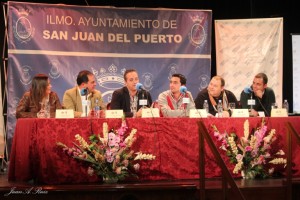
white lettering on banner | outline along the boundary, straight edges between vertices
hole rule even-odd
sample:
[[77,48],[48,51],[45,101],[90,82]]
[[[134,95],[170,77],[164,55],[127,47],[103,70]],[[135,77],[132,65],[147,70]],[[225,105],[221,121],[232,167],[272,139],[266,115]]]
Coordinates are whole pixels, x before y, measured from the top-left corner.
[[167,20],[163,20],[163,28],[166,29],[166,28],[177,29],[177,27],[176,20],[172,20],[168,21]]
[[73,23],[73,18],[70,16],[57,16],[47,15],[46,18],[46,22],[47,24],[58,25],[72,25]]
[[43,37],[44,39],[59,40],[68,40],[68,32],[66,31],[52,31],[52,32],[48,30],[44,30],[43,33]]
[[130,43],[130,41],[127,37],[127,34],[118,34],[108,33],[108,42],[115,42],[126,43]]
[[72,40],[89,41],[102,41],[103,43],[104,39],[103,33],[99,33],[85,32],[75,32],[74,37],[73,35]]
[[136,43],[140,41],[140,42],[147,43],[181,43],[182,41],[182,36],[177,34],[178,35],[164,35],[158,34],[160,35],[150,34],[134,34],[134,42]]
[[[168,21],[169,20],[163,20],[162,22],[158,20],[151,20],[147,19],[143,20],[137,19],[124,19],[104,18],[84,17],[80,17],[78,21],[78,25],[81,26],[93,26],[115,28],[136,28],[134,29],[141,28],[162,28],[166,29],[168,28],[173,29],[177,29],[177,22],[176,20],[172,20]],[[60,19],[56,16],[58,23],[62,23],[62,19]],[[51,17],[50,20],[54,21]],[[47,17],[47,22],[48,20],[48,15]]]

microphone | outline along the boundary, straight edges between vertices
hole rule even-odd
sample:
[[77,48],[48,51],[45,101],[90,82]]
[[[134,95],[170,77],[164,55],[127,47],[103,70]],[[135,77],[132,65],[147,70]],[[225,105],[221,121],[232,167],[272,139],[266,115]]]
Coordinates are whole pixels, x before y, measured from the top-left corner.
[[88,91],[88,89],[86,88],[84,88],[80,90],[81,97],[82,96],[83,96],[87,95]]
[[[80,95],[83,96],[85,96],[86,103],[87,105],[87,99],[88,92],[88,88],[82,88],[80,91]],[[85,107],[85,112],[86,118],[88,116],[87,107],[87,106],[86,104]]]
[[244,92],[247,94],[249,94],[253,92],[252,88],[248,86],[244,88]]
[[[141,90],[141,99],[139,99],[139,105],[143,107],[144,108],[148,106],[148,95],[146,91],[143,86],[143,84],[139,83],[137,83],[136,86],[137,91],[140,92]],[[146,99],[145,97],[146,95]]]
[[182,94],[186,94],[187,90],[186,86],[181,86],[180,89],[180,93]]
[[248,94],[252,94],[250,96],[250,100],[248,100],[248,107],[250,104],[250,108],[249,112],[252,110],[254,105],[255,105],[255,101],[253,99],[253,90],[251,86],[248,86],[244,88],[244,93]]
[[139,83],[137,83],[136,86],[137,91],[140,91],[145,90],[143,86],[143,84]]

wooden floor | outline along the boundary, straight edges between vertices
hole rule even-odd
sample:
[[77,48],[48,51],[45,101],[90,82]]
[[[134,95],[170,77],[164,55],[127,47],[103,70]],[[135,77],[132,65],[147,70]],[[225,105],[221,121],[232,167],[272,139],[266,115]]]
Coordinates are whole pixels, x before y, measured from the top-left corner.
[[[152,199],[175,200],[179,200],[200,199],[199,180],[156,181],[148,182],[124,182],[116,184],[105,184],[101,183],[91,184],[50,185],[35,184],[31,182],[8,182],[6,173],[2,173],[0,176],[0,199],[44,199],[66,200],[70,199],[75,200],[95,199],[126,200],[148,200]],[[237,179],[236,182],[246,200],[270,200],[282,200],[287,199],[287,192],[284,179],[247,180],[241,179]],[[205,183],[205,199],[210,200],[215,200],[222,199],[222,183],[220,179],[207,179]],[[299,187],[295,184],[292,197],[293,200],[300,200]],[[232,200],[239,199],[228,189],[228,199]]]

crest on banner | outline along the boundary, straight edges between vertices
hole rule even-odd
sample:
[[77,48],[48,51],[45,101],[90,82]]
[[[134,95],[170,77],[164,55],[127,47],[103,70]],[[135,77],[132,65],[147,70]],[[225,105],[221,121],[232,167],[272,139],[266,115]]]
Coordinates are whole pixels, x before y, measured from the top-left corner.
[[26,43],[31,40],[32,36],[33,38],[34,32],[35,30],[30,21],[27,17],[29,15],[30,11],[25,9],[20,9],[18,13],[19,15],[19,17],[13,26],[13,31],[15,38],[17,38],[20,42],[25,43]]

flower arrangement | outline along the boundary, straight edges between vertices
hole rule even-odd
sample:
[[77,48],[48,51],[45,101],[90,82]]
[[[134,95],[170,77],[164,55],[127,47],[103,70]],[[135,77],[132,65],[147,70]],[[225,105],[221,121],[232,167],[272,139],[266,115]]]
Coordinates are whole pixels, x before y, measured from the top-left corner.
[[249,132],[249,122],[247,119],[244,123],[244,136],[240,138],[233,132],[227,134],[226,132],[222,134],[220,133],[215,125],[211,125],[214,131],[214,135],[221,144],[220,148],[226,152],[226,154],[229,158],[231,163],[235,164],[233,171],[234,174],[241,172],[242,176],[247,179],[258,178],[266,178],[270,176],[274,173],[274,165],[282,165],[286,166],[287,160],[283,156],[285,155],[283,150],[280,150],[276,153],[272,150],[271,145],[276,139],[276,132],[274,128],[268,132],[264,119],[263,119],[260,126],[254,129],[252,133]]
[[102,137],[100,134],[96,135],[94,134],[89,137],[89,142],[85,141],[83,137],[78,134],[74,136],[77,142],[78,143],[73,142],[74,146],[71,148],[60,142],[57,143],[58,146],[62,148],[68,155],[78,160],[86,162],[90,164],[87,171],[88,174],[91,175],[95,174],[103,177],[104,182],[117,182],[118,180],[122,180],[131,175],[136,177],[138,176],[134,173],[139,170],[140,166],[136,161],[143,160],[154,160],[155,156],[151,154],[145,154],[141,152],[136,153],[130,149],[136,138],[135,136],[137,131],[136,129],[132,129],[129,135],[125,136],[128,128],[124,119],[120,128],[116,130],[114,129],[108,129],[107,123],[103,123],[103,132]]

